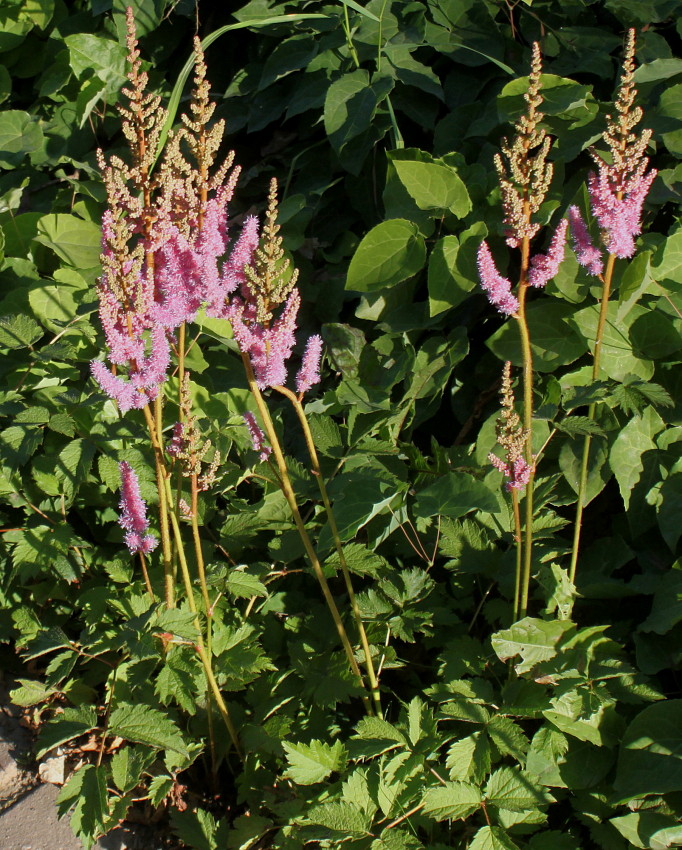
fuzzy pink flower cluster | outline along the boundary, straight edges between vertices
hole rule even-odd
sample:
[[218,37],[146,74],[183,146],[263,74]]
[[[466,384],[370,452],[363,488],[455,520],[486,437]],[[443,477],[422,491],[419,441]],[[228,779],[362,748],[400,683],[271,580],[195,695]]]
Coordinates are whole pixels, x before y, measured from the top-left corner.
[[121,478],[121,495],[119,524],[126,532],[124,539],[132,555],[138,552],[145,554],[152,552],[156,548],[158,541],[153,535],[146,534],[149,524],[146,514],[146,502],[141,498],[138,477],[130,465],[126,462],[121,462],[119,466]]
[[516,297],[511,292],[512,285],[510,281],[499,273],[496,267],[490,250],[485,240],[479,247],[477,258],[478,271],[482,286],[486,293],[491,304],[505,315],[511,315],[519,310],[519,303]]
[[[103,218],[103,273],[98,285],[101,318],[111,364],[127,367],[127,376],[116,375],[101,361],[92,361],[92,374],[106,394],[117,401],[122,412],[143,407],[155,398],[166,377],[170,363],[170,342],[176,329],[184,322],[192,321],[201,305],[205,303],[208,316],[226,317],[229,295],[243,283],[244,269],[258,244],[258,220],[254,217],[247,218],[241,234],[227,258],[220,262],[228,247],[227,225],[228,203],[232,196],[235,180],[231,179],[207,202],[201,230],[194,221],[189,228],[194,238],[184,236],[171,214],[161,209],[154,227],[153,243],[144,253],[145,261],[128,260],[122,265],[116,254],[118,247],[112,211],[106,212]],[[127,297],[120,297],[123,289]]]
[[593,245],[588,229],[578,207],[574,205],[568,208],[568,214],[574,250],[579,264],[586,268],[590,275],[599,276],[604,268],[601,251]]
[[508,491],[515,489],[520,490],[528,484],[534,468],[528,464],[524,458],[520,457],[511,462],[507,462],[498,457],[494,454],[490,452],[488,458],[492,465],[510,479],[505,486]]
[[656,169],[646,170],[648,160],[644,157],[635,171],[627,180],[622,180],[622,174],[612,167],[601,163],[597,173],[592,172],[587,179],[592,211],[602,231],[602,237],[607,251],[619,258],[631,258],[636,250],[635,239],[641,232],[641,221],[643,204],[657,173]]
[[568,225],[568,220],[562,219],[557,227],[549,246],[547,254],[537,254],[531,258],[528,279],[529,285],[538,288],[544,287],[549,281],[555,277],[564,258],[566,238]]

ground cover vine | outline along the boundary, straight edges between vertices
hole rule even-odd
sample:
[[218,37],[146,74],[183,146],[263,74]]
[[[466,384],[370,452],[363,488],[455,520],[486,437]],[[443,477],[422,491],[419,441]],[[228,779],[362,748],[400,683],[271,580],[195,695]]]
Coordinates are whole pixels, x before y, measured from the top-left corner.
[[[679,95],[682,66],[675,2],[518,5],[454,0],[282,3],[253,0],[232,16],[142,0],[126,11],[121,4],[15,3],[0,22],[0,87],[10,106],[0,114],[0,224],[4,238],[0,458],[2,655],[18,680],[13,697],[35,729],[37,759],[61,746],[72,769],[57,803],[86,847],[130,816],[155,824],[160,843],[199,850],[349,846],[361,850],[567,850],[671,847],[681,843],[679,651],[680,353]],[[215,51],[242,32],[229,57]],[[189,43],[195,12],[204,29]]]

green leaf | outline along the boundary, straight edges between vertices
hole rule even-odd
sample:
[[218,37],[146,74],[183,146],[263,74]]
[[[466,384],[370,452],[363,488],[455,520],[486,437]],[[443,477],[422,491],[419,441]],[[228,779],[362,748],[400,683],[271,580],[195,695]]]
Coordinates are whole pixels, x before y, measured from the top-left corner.
[[160,749],[169,749],[183,756],[188,757],[189,753],[187,746],[176,724],[163,712],[145,705],[121,705],[111,713],[109,723],[109,734],[118,735],[126,740],[144,744]]
[[64,787],[57,798],[57,803],[62,813],[69,809],[71,802],[75,800],[75,805],[71,820],[71,826],[75,833],[91,845],[94,840],[102,831],[109,813],[106,777],[106,768],[87,765],[78,770]]
[[131,746],[125,746],[117,751],[112,758],[111,763],[112,779],[121,793],[126,793],[133,790],[140,782],[144,771],[153,761],[157,755],[154,751]]
[[481,785],[490,770],[491,764],[491,748],[487,737],[483,732],[478,731],[453,743],[450,747],[447,754],[446,765],[449,771],[449,779],[454,780],[465,781],[469,780],[476,785]]
[[35,240],[52,249],[64,262],[77,269],[87,269],[99,266],[101,235],[100,227],[92,222],[82,220],[74,215],[62,213],[53,213],[42,216],[38,222],[37,227],[38,233]]
[[18,679],[19,687],[10,692],[10,698],[15,705],[26,707],[48,701],[53,694],[58,693],[58,688],[49,687],[42,683],[35,680]]
[[[529,329],[534,368],[542,372],[550,372],[561,366],[568,365],[585,353],[586,346],[567,321],[574,315],[574,306],[561,301],[550,301],[545,298],[529,304],[527,308],[527,320]],[[496,333],[487,340],[486,344],[500,360],[511,360],[513,366],[523,367],[523,356],[518,321],[509,321],[504,323]]]
[[676,285],[682,281],[682,227],[678,227],[662,241],[652,260],[652,271],[657,281],[661,283],[668,281]]
[[556,429],[572,437],[589,435],[602,437],[605,436],[605,432],[601,426],[592,419],[586,416],[572,416],[553,422]]
[[174,830],[181,841],[194,850],[217,850],[217,824],[215,818],[211,813],[199,808],[193,811],[189,810],[182,811],[174,810],[171,816],[171,822]]
[[[369,467],[364,470],[353,470],[336,477],[329,486],[329,494],[333,504],[339,536],[344,542],[353,538],[359,529],[363,527],[372,519],[387,509],[390,504],[400,496],[402,485],[387,472]],[[352,500],[346,497],[350,491],[355,495]]]
[[69,63],[76,77],[80,79],[93,74],[106,85],[102,89],[103,94],[116,95],[125,81],[126,63],[126,51],[124,46],[115,40],[84,32],[65,36],[64,41],[69,53]]
[[621,742],[614,786],[618,803],[624,803],[636,798],[668,793],[682,790],[682,699],[670,699],[647,707],[637,715],[627,728]]
[[[633,350],[633,344],[630,338],[632,326],[648,311],[640,305],[634,305],[627,315],[621,318],[618,317],[618,304],[612,301],[608,306],[608,311],[603,333],[600,364],[603,372],[609,377],[622,383],[628,376],[634,376],[647,381],[653,376],[654,365],[651,361],[640,356],[638,352]],[[580,331],[593,353],[596,336],[600,309],[599,305],[595,304],[576,312],[569,323]]]
[[458,237],[451,235],[445,236],[436,243],[429,258],[428,273],[429,307],[430,315],[434,316],[447,309],[458,305],[474,290],[478,283],[478,276],[475,263],[476,247],[487,234],[487,227],[482,223],[476,223]]
[[635,416],[623,427],[612,445],[609,459],[611,468],[618,482],[625,509],[629,508],[630,498],[633,491],[640,479],[644,468],[642,457],[645,452],[656,449],[656,445],[653,439],[664,427],[664,423],[652,407],[647,407],[641,416]]
[[311,808],[308,813],[308,819],[310,823],[320,825],[333,832],[355,835],[366,835],[370,830],[371,820],[365,812],[347,803],[337,802],[329,802]]
[[226,586],[228,591],[236,598],[241,598],[262,597],[268,595],[267,587],[255,576],[246,572],[246,567],[238,567],[229,571],[226,580]]
[[424,814],[428,815],[438,821],[453,819],[464,819],[479,809],[482,801],[481,791],[471,783],[458,781],[450,781],[441,786],[427,790],[422,800]]
[[[582,499],[585,506],[603,490],[611,475],[611,470],[608,464],[608,446],[604,440],[598,442],[593,440],[590,445],[589,452],[587,485]],[[577,438],[565,440],[559,454],[559,466],[567,482],[577,495],[581,477],[582,458],[584,449],[584,439]]]
[[682,621],[682,565],[678,562],[671,569],[658,579],[650,613],[644,622],[640,625],[640,630],[644,632],[652,632],[661,635],[667,634],[678,622]]
[[343,75],[328,87],[324,108],[324,125],[330,144],[338,152],[350,141],[369,128],[377,103],[377,96],[370,83],[368,72],[361,68]]
[[41,149],[44,143],[43,131],[37,120],[26,112],[17,110],[0,111],[0,167],[10,169],[17,167],[27,154],[35,153]]
[[393,159],[393,165],[400,181],[421,210],[433,210],[434,214],[442,215],[449,210],[462,218],[471,210],[471,201],[462,180],[453,168],[437,162],[410,161],[401,159]]
[[682,827],[672,815],[653,812],[633,812],[627,815],[613,818],[609,821],[633,847],[655,850],[666,850],[671,847],[678,847],[682,845]]
[[498,503],[494,494],[488,489],[484,483],[477,480],[467,473],[459,472],[450,472],[443,476],[417,494],[414,509],[415,516],[425,518],[441,515],[456,519],[472,510],[478,510],[494,513],[498,508]]
[[0,316],[0,347],[14,349],[30,347],[39,339],[43,336],[44,332],[38,323],[30,317],[25,315]]
[[80,736],[94,729],[97,725],[97,715],[95,709],[89,705],[77,708],[66,707],[63,712],[41,727],[38,739],[38,749],[35,757],[40,758],[47,752],[57,746]]
[[405,280],[415,274],[423,267],[426,257],[424,240],[415,224],[404,219],[392,219],[381,223],[370,230],[360,243],[350,263],[346,283],[346,289],[365,292],[386,288]]
[[529,672],[538,663],[549,660],[557,654],[557,645],[575,629],[575,625],[567,621],[547,621],[526,617],[513,625],[510,629],[500,631],[494,634],[491,639],[493,648],[502,662],[520,655],[522,661],[515,666],[517,673]]
[[478,831],[469,846],[469,850],[519,850],[518,846],[513,841],[502,828],[493,826],[485,826]]
[[545,805],[552,801],[552,797],[543,789],[535,785],[529,775],[523,773],[517,769],[509,767],[502,767],[493,773],[489,779],[485,789],[485,796],[488,803],[502,809],[515,812],[523,812],[536,807]]
[[340,772],[345,767],[347,760],[347,753],[342,743],[336,740],[332,746],[318,740],[314,740],[307,744],[299,744],[282,741],[288,764],[286,775],[298,785],[311,785],[322,781],[334,772]]
[[486,725],[486,732],[501,754],[511,756],[519,762],[523,762],[529,746],[529,742],[519,725],[510,718],[503,715],[493,715]]
[[668,476],[662,483],[659,495],[660,500],[657,506],[657,521],[662,535],[672,552],[676,551],[677,544],[682,534],[682,525],[679,520],[682,513],[682,472],[676,471]]

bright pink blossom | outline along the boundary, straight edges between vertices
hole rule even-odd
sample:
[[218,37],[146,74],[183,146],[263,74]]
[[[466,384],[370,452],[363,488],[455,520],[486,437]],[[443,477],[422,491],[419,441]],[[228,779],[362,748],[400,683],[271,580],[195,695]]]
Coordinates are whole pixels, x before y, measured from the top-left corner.
[[511,315],[519,309],[519,303],[516,297],[511,292],[512,285],[510,281],[499,274],[487,243],[483,241],[479,247],[477,259],[478,270],[481,284],[486,293],[490,303],[505,315]]
[[311,336],[308,340],[304,354],[302,359],[302,363],[296,378],[296,384],[297,392],[302,394],[320,381],[320,365],[322,353],[323,339],[317,334]]
[[596,276],[600,275],[603,270],[601,251],[593,245],[587,227],[578,207],[574,205],[568,208],[568,213],[574,250],[579,264],[586,268],[589,274]]
[[259,457],[261,461],[266,461],[271,453],[271,447],[265,443],[265,437],[256,420],[254,415],[250,412],[243,413],[243,418],[248,429],[254,450],[259,453]]
[[538,254],[531,258],[528,279],[529,285],[539,288],[544,287],[548,281],[554,278],[564,257],[568,220],[563,218],[559,223],[549,246],[547,254]]
[[609,252],[620,258],[629,258],[636,252],[635,237],[641,233],[641,219],[643,203],[657,173],[654,168],[645,174],[647,159],[643,158],[638,167],[626,180],[617,169],[601,163],[597,173],[591,173],[588,177],[588,188],[593,213],[599,223],[606,248]]
[[287,376],[286,362],[290,357],[295,341],[296,320],[300,303],[300,294],[296,288],[290,294],[280,316],[267,328],[245,317],[246,305],[238,299],[234,300],[229,309],[229,315],[234,337],[241,351],[249,355],[259,388],[261,389],[285,384]]
[[147,554],[154,550],[158,542],[156,538],[146,533],[149,525],[146,515],[146,502],[141,498],[138,478],[131,466],[126,461],[119,464],[121,479],[121,494],[119,523],[126,532],[124,539],[131,553],[141,552]]

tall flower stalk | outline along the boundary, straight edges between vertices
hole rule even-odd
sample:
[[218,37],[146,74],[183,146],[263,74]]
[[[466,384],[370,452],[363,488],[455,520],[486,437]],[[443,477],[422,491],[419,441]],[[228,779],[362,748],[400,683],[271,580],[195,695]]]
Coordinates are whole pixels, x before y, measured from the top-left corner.
[[[578,208],[570,207],[569,214],[573,243],[579,263],[602,282],[602,294],[593,351],[592,380],[596,381],[600,376],[602,347],[615,266],[617,258],[628,259],[634,255],[636,248],[635,239],[641,232],[641,220],[643,203],[657,172],[648,168],[648,158],[644,155],[651,137],[651,130],[634,131],[644,115],[642,109],[634,105],[637,92],[634,83],[636,37],[634,29],[630,29],[627,36],[621,75],[615,103],[616,116],[609,116],[603,139],[609,150],[609,162],[592,148],[591,155],[598,169],[588,176],[588,191],[592,213],[600,229],[600,240],[607,257],[604,264],[602,249],[593,244],[586,224]],[[590,434],[584,437],[569,576],[574,583],[577,568],[589,470]],[[593,402],[587,414],[594,420],[597,406]]]
[[[478,270],[482,286],[490,301],[503,315],[510,316],[518,323],[523,358],[523,451],[525,496],[524,505],[525,520],[522,534],[517,528],[517,563],[515,616],[524,616],[527,610],[532,564],[533,538],[533,491],[535,468],[532,446],[533,424],[533,362],[530,334],[527,319],[527,298],[529,287],[542,288],[557,272],[564,254],[567,226],[565,221],[559,222],[546,254],[531,255],[531,243],[541,227],[536,218],[551,183],[554,168],[547,160],[551,142],[541,124],[543,119],[541,85],[542,61],[539,44],[533,43],[528,90],[524,95],[527,105],[525,113],[518,119],[511,144],[505,139],[494,160],[502,196],[506,244],[520,252],[519,276],[515,293],[512,282],[499,273],[488,245],[483,241],[478,252]],[[512,498],[518,500],[518,487],[512,489]],[[514,503],[515,518],[519,516],[519,504]]]

